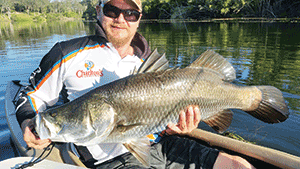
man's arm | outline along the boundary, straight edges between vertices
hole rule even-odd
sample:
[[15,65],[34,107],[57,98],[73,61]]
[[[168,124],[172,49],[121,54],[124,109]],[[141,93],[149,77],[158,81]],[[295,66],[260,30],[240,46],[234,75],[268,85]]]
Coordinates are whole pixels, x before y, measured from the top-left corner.
[[58,99],[59,93],[62,88],[62,77],[61,79],[62,65],[54,70],[54,65],[61,62],[63,55],[61,51],[60,43],[57,43],[43,58],[40,63],[39,67],[32,73],[29,79],[30,85],[26,86],[19,96],[16,106],[16,116],[19,124],[23,132],[24,141],[26,142],[28,146],[34,148],[41,149],[47,146],[50,142],[50,140],[40,140],[32,131],[34,127],[32,118],[33,119],[39,111],[45,110],[47,106],[50,106],[55,103]]

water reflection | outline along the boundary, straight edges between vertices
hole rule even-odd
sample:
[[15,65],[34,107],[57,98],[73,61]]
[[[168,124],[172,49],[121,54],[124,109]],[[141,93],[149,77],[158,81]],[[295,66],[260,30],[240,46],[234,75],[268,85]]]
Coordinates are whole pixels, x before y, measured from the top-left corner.
[[50,36],[54,35],[52,34],[65,35],[68,39],[68,35],[72,35],[77,34],[80,32],[85,31],[84,27],[84,23],[80,21],[73,21],[71,22],[47,22],[37,23],[33,22],[29,23],[23,22],[20,24],[9,24],[5,26],[1,27],[1,31],[0,38],[1,36],[1,41],[6,40],[13,41],[19,43],[27,43],[27,40],[31,40],[34,39],[39,40],[40,38],[44,38]]

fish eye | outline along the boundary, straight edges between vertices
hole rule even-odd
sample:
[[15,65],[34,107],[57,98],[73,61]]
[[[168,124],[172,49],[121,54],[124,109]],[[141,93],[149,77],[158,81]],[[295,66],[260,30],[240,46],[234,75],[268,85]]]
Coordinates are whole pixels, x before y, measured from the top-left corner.
[[57,112],[55,111],[51,112],[50,113],[51,118],[52,117],[56,117],[57,116]]

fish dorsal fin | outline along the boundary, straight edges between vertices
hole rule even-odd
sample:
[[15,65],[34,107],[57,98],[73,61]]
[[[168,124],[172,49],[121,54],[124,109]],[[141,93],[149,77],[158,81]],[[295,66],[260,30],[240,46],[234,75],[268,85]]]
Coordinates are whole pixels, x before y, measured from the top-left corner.
[[132,74],[134,75],[135,74],[150,72],[154,72],[168,69],[169,67],[169,62],[166,58],[165,54],[160,55],[157,50],[156,48],[143,63],[138,70],[135,69]]
[[187,67],[192,68],[206,68],[211,69],[218,72],[224,81],[232,81],[236,79],[236,74],[235,70],[232,66],[224,57],[217,53],[211,50],[208,50],[203,53],[192,63]]
[[122,144],[139,160],[144,166],[149,167],[150,165],[150,158],[149,160],[150,154],[150,142],[148,138],[146,137],[145,137],[138,139],[134,139],[129,141],[125,143]]
[[203,120],[205,123],[211,127],[216,131],[220,133],[222,133],[230,126],[233,116],[233,114],[231,110],[225,110],[221,112],[216,114],[216,115],[210,117],[210,118]]

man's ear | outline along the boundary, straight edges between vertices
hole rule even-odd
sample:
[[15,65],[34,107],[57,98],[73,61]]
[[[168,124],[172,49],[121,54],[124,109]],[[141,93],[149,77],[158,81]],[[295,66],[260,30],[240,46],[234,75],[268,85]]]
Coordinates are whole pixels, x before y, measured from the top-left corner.
[[96,9],[97,15],[99,15],[101,11],[101,7],[98,5],[96,5]]
[[139,22],[137,27],[139,27],[141,18],[142,18],[142,13],[141,15],[138,22]]

